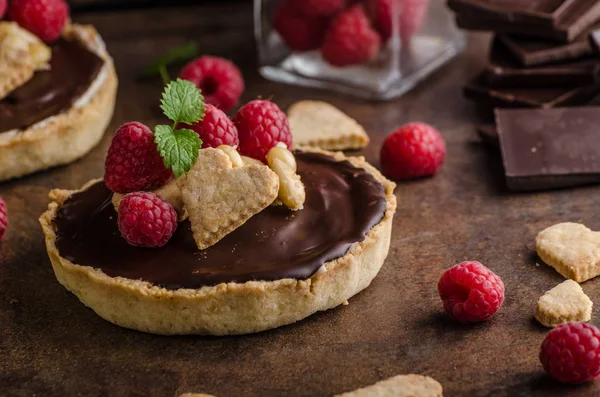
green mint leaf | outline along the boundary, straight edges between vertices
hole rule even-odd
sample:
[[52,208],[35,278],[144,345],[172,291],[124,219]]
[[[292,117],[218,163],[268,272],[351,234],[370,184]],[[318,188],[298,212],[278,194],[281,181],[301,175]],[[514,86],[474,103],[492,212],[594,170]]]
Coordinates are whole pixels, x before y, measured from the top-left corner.
[[192,83],[183,79],[178,79],[169,83],[164,90],[161,102],[161,108],[166,116],[176,124],[181,123],[191,124],[200,120],[204,117],[204,107],[203,98],[199,89]]
[[161,74],[161,70],[165,70],[167,66],[177,63],[182,63],[190,61],[197,56],[199,52],[199,48],[197,44],[193,42],[190,42],[174,48],[159,58],[152,64],[141,71],[139,75],[140,78],[148,78],[158,76]]
[[172,169],[176,178],[187,172],[196,161],[202,142],[197,133],[189,129],[179,129],[174,131],[169,125],[156,125],[154,133],[155,137],[155,141],[158,147],[159,152],[163,158],[165,167]]

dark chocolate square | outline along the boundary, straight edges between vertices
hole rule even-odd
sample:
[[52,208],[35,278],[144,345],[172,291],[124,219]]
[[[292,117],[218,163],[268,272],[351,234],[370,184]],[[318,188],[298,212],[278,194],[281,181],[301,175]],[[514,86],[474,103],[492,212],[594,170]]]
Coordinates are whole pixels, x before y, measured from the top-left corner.
[[600,107],[580,107],[578,108],[529,109],[496,109],[495,113],[506,178],[509,188],[516,190],[537,190],[559,188],[600,182]]
[[522,68],[500,40],[495,39],[490,50],[489,62],[484,71],[488,85],[495,87],[540,87],[579,86],[596,82],[600,72],[600,59],[593,56],[578,60],[565,62],[559,64],[547,65],[529,68]]

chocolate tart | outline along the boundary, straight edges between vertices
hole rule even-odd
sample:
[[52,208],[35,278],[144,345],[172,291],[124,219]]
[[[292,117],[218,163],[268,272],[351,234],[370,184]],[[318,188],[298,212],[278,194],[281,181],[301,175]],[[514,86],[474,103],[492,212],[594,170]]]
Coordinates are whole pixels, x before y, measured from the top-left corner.
[[393,193],[395,186],[361,157],[347,157],[342,154],[311,149],[297,154],[298,169],[306,188],[307,197],[304,210],[293,212],[283,206],[271,206],[251,218],[244,224],[210,248],[200,251],[194,243],[188,221],[181,222],[169,243],[160,249],[146,249],[129,246],[120,235],[116,223],[117,216],[111,201],[111,193],[100,180],[91,181],[78,191],[51,190],[49,208],[40,218],[48,253],[58,281],[104,319],[124,327],[157,334],[197,334],[224,335],[253,333],[296,322],[316,312],[336,307],[367,287],[378,272],[388,253],[396,198]]
[[66,27],[62,37],[51,45],[52,53],[49,70],[36,72],[32,78],[0,101],[0,181],[22,176],[37,171],[74,161],[89,152],[100,140],[113,114],[117,85],[117,79],[112,60],[100,36],[93,27],[73,24]]

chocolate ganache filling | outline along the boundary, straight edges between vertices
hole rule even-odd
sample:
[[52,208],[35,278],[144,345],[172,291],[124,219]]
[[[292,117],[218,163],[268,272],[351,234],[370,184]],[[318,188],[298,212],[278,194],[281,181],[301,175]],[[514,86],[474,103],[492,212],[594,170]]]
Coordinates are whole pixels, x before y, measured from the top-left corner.
[[120,234],[117,224],[117,215],[111,202],[112,193],[101,181],[84,191],[73,194],[58,211],[54,221],[57,237],[56,242],[60,255],[74,263],[100,269],[109,276],[143,280],[169,289],[196,288],[230,282],[244,282],[254,280],[270,281],[286,278],[305,279],[310,277],[325,263],[345,255],[354,243],[362,241],[371,228],[381,221],[386,211],[386,194],[383,186],[366,171],[346,161],[339,162],[326,155],[300,152],[296,154],[299,173],[306,188],[306,200],[303,210],[294,212],[283,206],[271,206],[249,219],[246,223],[206,250],[198,250],[192,236],[189,221],[181,222],[169,242],[162,248],[152,249],[131,247]]
[[50,69],[36,72],[32,78],[0,101],[0,133],[16,129],[24,129],[47,118],[61,113],[69,109],[79,97],[83,95],[97,76],[103,65],[104,61],[77,40],[69,40],[62,38],[51,45],[52,55],[50,62]]

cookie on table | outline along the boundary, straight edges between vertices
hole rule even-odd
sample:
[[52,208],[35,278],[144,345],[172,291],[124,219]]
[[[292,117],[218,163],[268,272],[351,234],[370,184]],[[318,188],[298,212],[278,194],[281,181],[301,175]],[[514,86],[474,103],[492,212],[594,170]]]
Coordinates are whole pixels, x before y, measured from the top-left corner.
[[432,378],[425,376],[411,374],[407,375],[399,375],[379,382],[373,385],[350,392],[335,396],[336,397],[442,397],[443,393],[441,384]]
[[534,316],[538,322],[547,327],[553,328],[563,323],[572,322],[586,322],[591,319],[591,315],[593,303],[583,291],[580,285],[572,280],[567,280],[562,283],[547,291],[538,301],[535,309]]
[[320,101],[305,100],[294,103],[288,111],[288,117],[295,147],[308,146],[317,147],[327,150],[342,150],[361,149],[368,145],[369,138],[363,127],[357,122],[335,107],[328,103]]
[[594,232],[582,224],[574,223],[559,223],[548,228],[540,232],[536,238],[536,250],[540,258],[546,263],[566,278],[571,279],[579,283],[586,281],[600,275],[600,232]]

